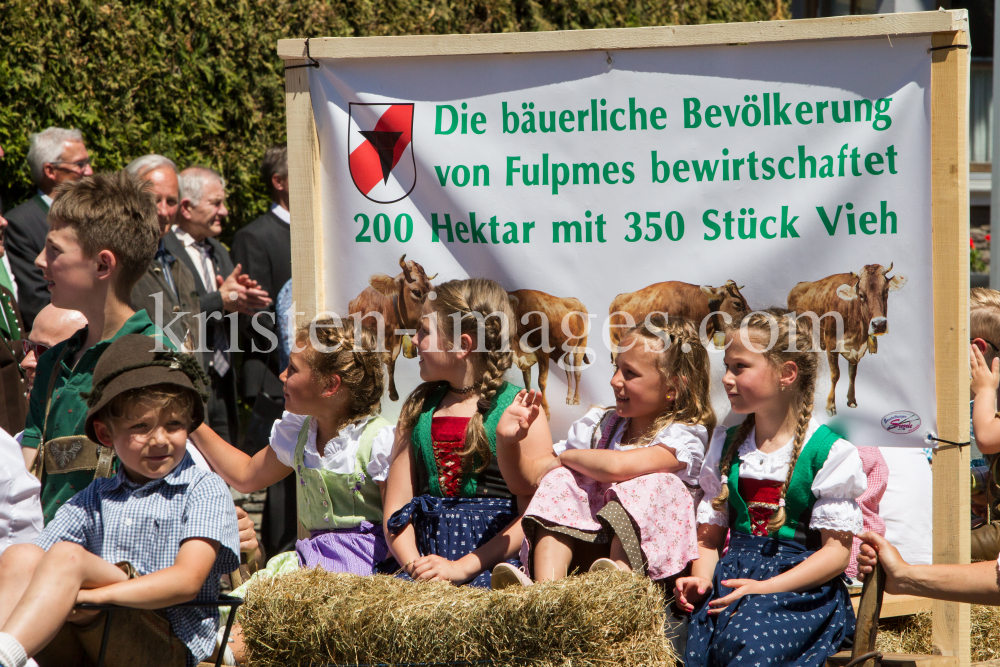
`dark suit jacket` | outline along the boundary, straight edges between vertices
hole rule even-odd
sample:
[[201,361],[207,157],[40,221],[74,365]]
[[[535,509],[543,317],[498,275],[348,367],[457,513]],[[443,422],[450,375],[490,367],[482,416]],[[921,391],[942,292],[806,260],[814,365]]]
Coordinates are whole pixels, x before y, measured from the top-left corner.
[[[146,310],[150,319],[161,328],[169,328],[175,340],[184,342],[189,349],[195,349],[198,343],[200,334],[199,320],[195,316],[199,311],[198,280],[185,263],[179,260],[176,256],[171,268],[171,275],[177,290],[176,295],[164,276],[161,264],[157,259],[152,260],[147,271],[140,279],[132,291],[132,306],[135,311]],[[155,294],[162,294],[161,306],[162,311],[157,313]],[[188,313],[178,317],[179,313]]]
[[[262,314],[257,318],[258,326],[271,332],[277,341],[277,327],[274,315],[278,293],[291,276],[290,227],[269,210],[237,232],[232,243],[232,260],[242,265],[243,272],[256,281],[266,290],[274,303],[268,309],[268,314]],[[248,402],[252,401],[262,389],[273,397],[281,397],[279,353],[278,346],[253,327],[251,317],[240,315],[240,331],[244,338],[243,395]],[[268,353],[253,351],[253,344],[260,350],[272,350]]]
[[50,302],[51,297],[41,270],[34,266],[34,262],[39,253],[43,250],[48,229],[48,207],[38,194],[5,214],[9,224],[5,236],[5,246],[18,288],[19,305],[27,328],[30,332],[34,318],[41,309]]
[[[27,392],[27,383],[19,365],[24,356],[20,341],[16,341],[0,336],[0,425],[9,435],[14,435],[23,430],[28,412]],[[28,332],[24,327],[20,311],[12,293],[1,286],[0,290],[8,299],[21,330],[21,337],[26,339]]]

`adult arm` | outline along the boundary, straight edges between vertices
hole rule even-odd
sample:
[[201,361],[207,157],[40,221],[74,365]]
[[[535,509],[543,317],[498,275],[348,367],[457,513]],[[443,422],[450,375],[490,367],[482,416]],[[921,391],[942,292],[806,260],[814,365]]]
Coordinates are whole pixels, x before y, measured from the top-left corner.
[[225,441],[204,423],[189,436],[216,472],[230,485],[242,493],[249,493],[263,489],[285,478],[293,469],[280,461],[274,449],[270,446],[265,447],[251,457],[237,449]]

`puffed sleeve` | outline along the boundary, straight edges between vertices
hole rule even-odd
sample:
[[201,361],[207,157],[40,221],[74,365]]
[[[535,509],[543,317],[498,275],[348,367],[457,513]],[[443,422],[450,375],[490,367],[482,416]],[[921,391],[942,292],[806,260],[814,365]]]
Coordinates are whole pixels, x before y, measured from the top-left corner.
[[389,470],[396,429],[396,425],[386,425],[376,435],[373,441],[371,456],[366,468],[370,478],[377,482],[382,482],[386,481]]
[[299,433],[307,417],[285,411],[280,420],[275,422],[272,428],[270,438],[270,445],[280,462],[287,466],[292,467]]
[[718,495],[722,487],[721,483],[720,464],[722,453],[726,438],[726,429],[720,426],[715,429],[699,478],[699,484],[704,494],[697,511],[697,523],[702,524],[712,524],[722,526],[728,526],[728,506],[719,511],[715,510],[710,503]]
[[698,481],[704,460],[708,433],[704,426],[673,423],[658,432],[650,445],[658,445],[669,449],[674,452],[676,458],[686,466],[685,470],[678,472],[679,476],[690,479],[692,484]]
[[557,456],[569,449],[590,449],[594,430],[598,425],[605,412],[602,408],[596,407],[589,410],[583,417],[572,424],[569,429],[567,439],[554,443],[553,450]]
[[856,534],[863,532],[863,516],[856,499],[863,494],[867,487],[867,482],[862,461],[856,447],[843,439],[838,439],[832,446],[826,461],[815,477],[811,489],[817,500],[812,512],[809,528],[848,532]]

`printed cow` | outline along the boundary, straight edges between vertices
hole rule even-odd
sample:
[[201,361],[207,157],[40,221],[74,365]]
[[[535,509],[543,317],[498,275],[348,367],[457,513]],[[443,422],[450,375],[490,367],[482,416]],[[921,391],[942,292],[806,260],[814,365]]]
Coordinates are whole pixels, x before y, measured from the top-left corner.
[[[424,302],[432,287],[431,281],[438,275],[427,276],[423,267],[415,261],[405,261],[405,253],[398,262],[403,271],[394,277],[378,274],[371,276],[368,287],[349,303],[349,314],[363,318],[363,326],[377,327],[376,314],[380,315],[384,322],[385,348],[390,354],[387,362],[389,397],[394,402],[399,398],[394,381],[394,365],[405,340],[409,344],[409,337],[403,331],[418,328]],[[412,358],[412,352],[404,356]]]
[[[835,274],[814,282],[799,282],[788,295],[788,307],[799,315],[810,312],[820,318],[820,346],[827,352],[830,370],[831,386],[827,402],[827,413],[831,416],[836,414],[835,390],[840,377],[839,354],[848,360],[849,385],[846,405],[856,408],[855,383],[858,363],[866,352],[877,353],[877,337],[888,333],[887,300],[890,292],[900,290],[907,281],[906,276],[899,274],[889,277],[893,264],[886,268],[879,264],[865,265],[859,273]],[[843,322],[843,344],[838,347],[836,318],[828,315],[838,312]]]
[[524,289],[508,292],[517,320],[517,328],[525,338],[524,346],[530,350],[521,349],[520,341],[516,339],[511,341],[517,365],[521,369],[526,389],[531,387],[531,366],[538,364],[538,387],[542,394],[542,404],[546,414],[550,417],[550,409],[545,395],[550,360],[554,360],[565,372],[568,389],[566,405],[578,405],[580,401],[579,386],[582,370],[585,364],[589,321],[586,308],[577,298],[560,298],[540,291]]
[[[707,338],[711,340],[715,333],[723,331],[724,323],[720,313],[736,316],[750,309],[740,290],[744,287],[739,287],[733,280],[729,280],[722,286],[695,285],[676,281],[660,282],[630,293],[618,294],[609,307],[610,336],[613,351],[620,341],[627,321],[623,313],[630,315],[637,324],[645,320],[648,314],[658,312],[689,320],[697,327],[705,325]],[[612,351],[612,362],[616,355]]]

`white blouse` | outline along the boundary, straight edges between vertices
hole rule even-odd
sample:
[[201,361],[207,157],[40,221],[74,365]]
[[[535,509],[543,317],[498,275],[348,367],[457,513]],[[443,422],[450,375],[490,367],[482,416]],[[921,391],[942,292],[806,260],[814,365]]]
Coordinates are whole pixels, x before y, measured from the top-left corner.
[[[303,458],[307,468],[321,469],[338,474],[352,474],[355,469],[355,464],[362,434],[371,417],[365,420],[347,425],[332,439],[327,443],[322,457],[318,454],[317,441],[318,422],[314,419],[310,422]],[[270,438],[270,445],[279,459],[284,465],[292,467],[299,434],[306,417],[288,412],[284,412],[281,420],[274,423]],[[394,439],[395,425],[387,425],[378,432],[373,441],[371,458],[366,467],[368,475],[375,481],[386,481]]]
[[[868,487],[860,457],[855,446],[843,439],[838,439],[833,444],[826,461],[814,478],[811,489],[817,500],[813,508],[809,528],[858,533],[863,532],[862,513],[856,500]],[[739,468],[739,477],[760,480],[785,481],[792,450],[793,439],[777,451],[767,454],[758,451],[755,442],[755,428],[737,450],[741,461]],[[709,451],[701,471],[700,483],[705,495],[698,508],[697,517],[698,524],[728,525],[728,506],[721,511],[713,510],[711,502],[721,490],[720,460],[726,437],[726,429],[718,427],[713,435]],[[812,418],[806,434],[807,442],[821,425]]]
[[[698,485],[708,439],[708,431],[704,426],[673,423],[660,430],[647,445],[622,445],[621,441],[625,432],[627,420],[622,420],[609,442],[609,450],[622,451],[656,445],[662,446],[672,452],[679,461],[685,464],[685,468],[674,473],[683,481],[692,486]],[[605,412],[603,408],[592,408],[583,417],[572,424],[567,435],[567,439],[554,443],[553,451],[558,456],[569,449],[590,449],[594,432]]]
[[32,541],[43,529],[43,518],[40,500],[40,481],[26,469],[19,439],[12,437],[5,431],[0,428],[0,554],[9,546]]

